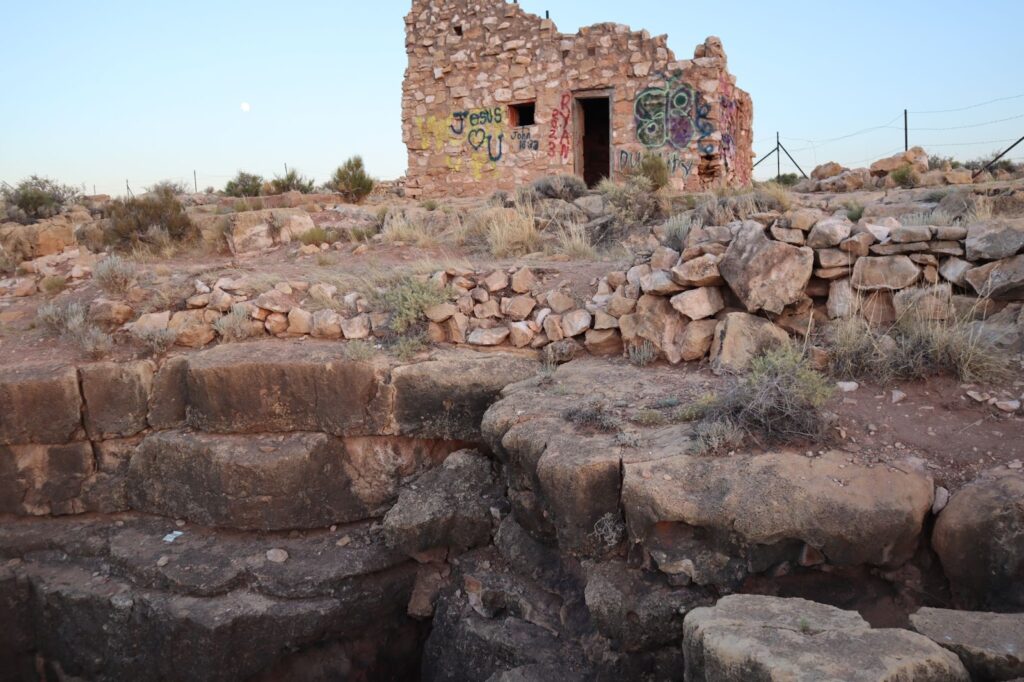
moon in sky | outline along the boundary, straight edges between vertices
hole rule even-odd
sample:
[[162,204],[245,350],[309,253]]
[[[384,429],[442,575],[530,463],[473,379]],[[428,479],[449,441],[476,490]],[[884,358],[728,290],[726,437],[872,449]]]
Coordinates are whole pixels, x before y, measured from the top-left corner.
[[242,112],[245,113],[249,113],[251,110],[251,105],[247,102],[242,102],[240,106]]

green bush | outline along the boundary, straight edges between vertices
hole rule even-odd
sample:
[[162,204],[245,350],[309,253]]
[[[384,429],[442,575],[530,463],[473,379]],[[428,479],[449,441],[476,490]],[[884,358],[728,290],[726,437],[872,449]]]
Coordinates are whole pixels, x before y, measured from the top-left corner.
[[664,159],[660,155],[652,153],[645,153],[642,158],[638,169],[638,173],[649,181],[651,185],[652,191],[658,191],[667,186],[670,181],[670,174],[668,165]]
[[5,185],[0,189],[0,195],[8,206],[7,217],[18,222],[27,223],[57,215],[63,207],[74,202],[80,197],[80,193],[76,188],[66,185],[62,185],[50,179],[33,175],[12,187]]
[[164,180],[146,188],[146,192],[155,194],[166,193],[170,193],[176,195],[190,194],[192,189],[186,184],[180,181]]
[[224,192],[228,196],[240,198],[253,197],[259,196],[265,181],[262,176],[255,174],[239,171],[236,176],[225,185]]
[[198,231],[189,218],[183,206],[168,188],[162,188],[157,192],[134,198],[112,201],[108,210],[110,222],[107,238],[112,245],[121,247],[141,245],[160,246],[168,242],[180,242],[192,240],[198,236]]
[[295,169],[289,169],[284,176],[276,176],[270,183],[270,193],[276,195],[293,191],[297,191],[304,194],[313,193],[315,184],[314,180],[303,176]]
[[375,185],[375,180],[366,172],[362,156],[355,156],[348,160],[341,166],[336,169],[331,179],[326,186],[330,189],[341,194],[345,199],[354,203],[360,203],[371,193]]
[[897,186],[908,189],[915,187],[920,183],[920,177],[916,170],[911,165],[907,164],[892,172],[890,176]]
[[378,291],[374,297],[375,301],[384,311],[392,314],[390,326],[393,331],[401,334],[423,323],[425,310],[433,306],[446,302],[448,298],[446,291],[432,282],[409,275],[403,275],[393,280]]
[[793,187],[802,179],[795,173],[787,173],[781,175],[776,178],[775,182],[785,187]]
[[843,205],[847,212],[847,217],[850,221],[855,223],[861,220],[865,211],[865,207],[857,201],[848,201]]

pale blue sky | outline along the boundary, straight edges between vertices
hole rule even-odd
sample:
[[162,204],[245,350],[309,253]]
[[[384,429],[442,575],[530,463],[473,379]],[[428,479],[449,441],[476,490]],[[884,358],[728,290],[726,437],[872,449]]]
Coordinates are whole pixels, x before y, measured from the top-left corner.
[[[240,168],[271,176],[287,163],[322,181],[347,156],[362,153],[372,174],[389,179],[403,174],[406,162],[400,127],[400,91],[405,63],[403,19],[409,0],[266,2],[262,0],[147,2],[131,1],[3,0],[4,34],[0,44],[0,179],[11,183],[34,172],[103,192],[122,193],[127,178],[134,191],[163,178],[187,180],[198,170],[200,187],[221,185]],[[668,35],[678,57],[690,57],[694,46],[710,34],[721,36],[740,86],[752,93],[755,107],[755,151],[763,155],[772,149],[776,129],[805,170],[829,159],[855,165],[902,148],[902,112],[956,109],[998,98],[1020,97],[959,112],[911,115],[911,128],[952,128],[1017,117],[1011,121],[956,130],[911,131],[911,143],[963,158],[982,157],[1024,135],[1024,1],[912,1],[738,0],[699,3],[656,0],[522,0],[525,9],[542,15],[546,9],[564,33],[595,22],[614,21]],[[815,147],[805,140],[826,140],[886,123],[894,127]],[[251,113],[242,113],[241,102],[251,103]],[[1012,156],[1024,158],[1024,144]]]

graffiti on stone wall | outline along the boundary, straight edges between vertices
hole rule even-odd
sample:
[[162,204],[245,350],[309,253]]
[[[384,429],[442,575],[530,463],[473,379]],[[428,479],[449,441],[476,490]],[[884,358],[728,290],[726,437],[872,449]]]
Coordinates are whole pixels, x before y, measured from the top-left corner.
[[511,132],[512,146],[520,151],[539,151],[540,147],[540,141],[533,139],[530,131],[520,130],[515,130]]
[[503,107],[455,111],[447,119],[434,116],[421,117],[416,120],[420,135],[422,149],[426,151],[432,150],[436,153],[448,153],[447,166],[452,171],[461,172],[465,163],[474,179],[479,180],[486,170],[495,168],[497,163],[504,157],[506,149],[506,114]]
[[714,126],[708,118],[710,106],[692,85],[678,82],[675,77],[669,77],[664,86],[655,86],[644,89],[636,97],[634,103],[634,113],[637,140],[650,150],[665,149],[685,150],[696,139],[698,153],[705,155],[715,153],[714,143],[708,139],[714,131]]
[[736,179],[739,183],[749,184],[752,174],[741,164],[737,163],[738,141],[736,137],[740,132],[741,124],[739,104],[735,96],[735,87],[723,72],[719,82],[719,98],[720,112],[719,117],[721,129],[721,149],[723,162],[727,170],[736,174]]
[[571,138],[570,127],[572,96],[570,92],[564,92],[560,100],[559,106],[552,111],[548,139],[548,156],[554,158],[560,158],[562,163],[568,163],[571,151]]
[[681,153],[676,151],[654,150],[639,152],[619,150],[616,161],[618,171],[626,173],[639,169],[645,155],[653,154],[664,159],[671,175],[681,175],[685,178],[690,175],[693,165],[692,161],[686,161]]

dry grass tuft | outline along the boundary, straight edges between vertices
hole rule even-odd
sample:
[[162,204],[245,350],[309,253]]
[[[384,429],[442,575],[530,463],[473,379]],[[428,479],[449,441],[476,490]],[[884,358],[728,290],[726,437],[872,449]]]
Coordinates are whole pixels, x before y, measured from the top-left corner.
[[703,451],[715,452],[730,446],[738,446],[747,439],[772,444],[804,440],[819,440],[827,430],[828,419],[824,408],[835,392],[829,380],[811,367],[801,348],[786,344],[770,350],[753,360],[747,375],[730,377],[724,390],[682,410],[679,418],[699,418],[695,431]]
[[123,294],[131,289],[136,279],[136,268],[132,262],[117,255],[112,255],[105,258],[96,265],[93,276],[98,285],[106,292],[116,294]]
[[597,256],[597,251],[591,243],[590,238],[584,226],[580,224],[572,224],[566,227],[559,227],[556,234],[556,244],[555,251],[574,260],[594,260]]
[[859,316],[833,322],[827,335],[831,373],[841,379],[867,380],[884,384],[897,380],[915,380],[945,374],[966,382],[998,382],[1007,379],[1011,371],[1010,359],[1007,354],[996,347],[983,335],[981,327],[971,323],[977,316],[971,311],[959,316],[951,309],[947,319],[930,319],[915,312],[912,307],[891,326],[876,328]]

